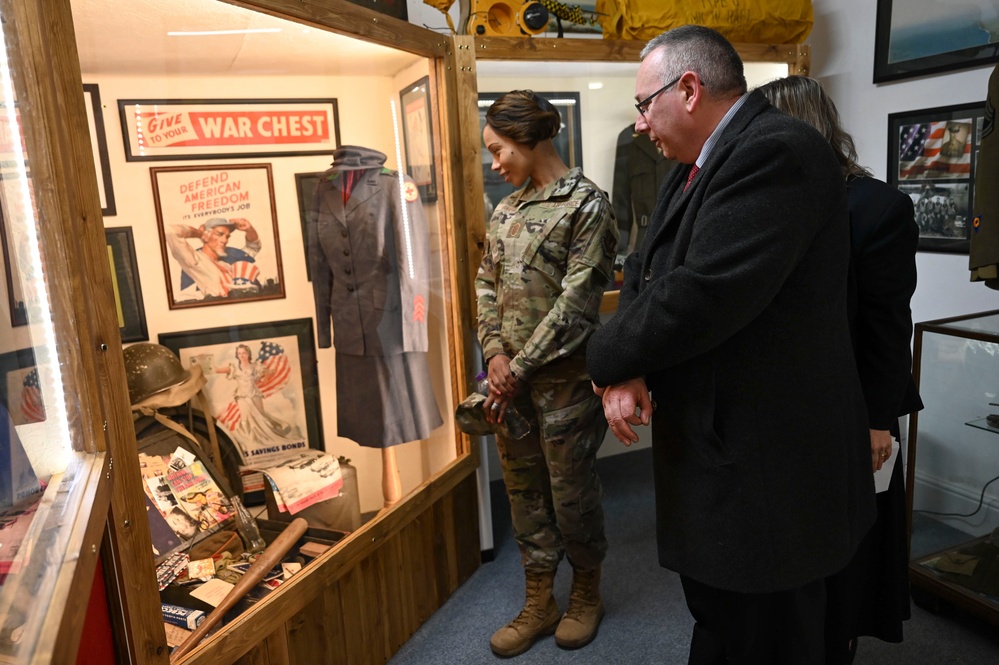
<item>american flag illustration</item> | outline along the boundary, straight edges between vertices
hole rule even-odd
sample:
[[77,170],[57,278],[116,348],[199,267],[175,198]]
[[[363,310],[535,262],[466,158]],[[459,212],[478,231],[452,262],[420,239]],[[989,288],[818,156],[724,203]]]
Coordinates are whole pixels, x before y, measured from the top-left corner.
[[[254,364],[262,366],[265,370],[255,381],[257,387],[265,398],[277,393],[288,383],[291,373],[291,366],[282,346],[274,342],[263,341]],[[240,422],[241,414],[238,405],[232,400],[217,417],[218,421],[230,431],[234,431]]]
[[287,356],[285,354],[283,347],[276,343],[269,341],[264,341],[261,346],[257,361],[263,364],[270,371],[258,381],[258,387],[265,397],[275,394],[287,384],[290,377],[291,371]]
[[[903,126],[900,130],[899,161],[899,179],[909,179],[933,177],[956,178],[969,176],[971,168],[971,149],[970,132],[971,118],[966,120],[924,123]],[[968,127],[962,151],[955,155],[940,154],[946,140],[951,140],[947,127],[956,125]]]
[[255,263],[248,261],[238,261],[232,264],[231,288],[238,289],[245,289],[255,287],[259,287],[259,270]]
[[21,402],[20,409],[25,418],[26,423],[45,421],[45,411],[42,399],[37,368],[30,371],[25,377],[22,385]]

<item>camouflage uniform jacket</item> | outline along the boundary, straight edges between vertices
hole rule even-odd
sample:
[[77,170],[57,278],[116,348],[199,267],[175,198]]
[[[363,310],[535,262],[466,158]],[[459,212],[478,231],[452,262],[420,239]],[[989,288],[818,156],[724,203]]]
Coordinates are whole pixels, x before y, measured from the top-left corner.
[[511,357],[511,371],[520,380],[561,382],[590,379],[585,366],[585,342],[599,326],[599,308],[603,292],[611,277],[618,232],[612,208],[605,194],[576,167],[538,193],[524,188],[504,198],[496,207],[489,223],[483,259],[475,283],[478,305],[478,335],[486,361],[501,352]]

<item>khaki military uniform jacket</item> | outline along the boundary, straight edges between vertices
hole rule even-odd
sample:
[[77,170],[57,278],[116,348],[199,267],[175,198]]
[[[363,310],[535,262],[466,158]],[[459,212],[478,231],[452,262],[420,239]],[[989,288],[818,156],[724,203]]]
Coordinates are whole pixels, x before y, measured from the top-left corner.
[[507,196],[497,205],[488,226],[485,251],[475,283],[478,302],[478,335],[486,361],[501,352],[511,357],[511,371],[521,380],[564,382],[589,379],[585,365],[585,342],[599,325],[599,308],[603,292],[610,279],[619,234],[607,196],[576,167],[538,193],[527,187]]

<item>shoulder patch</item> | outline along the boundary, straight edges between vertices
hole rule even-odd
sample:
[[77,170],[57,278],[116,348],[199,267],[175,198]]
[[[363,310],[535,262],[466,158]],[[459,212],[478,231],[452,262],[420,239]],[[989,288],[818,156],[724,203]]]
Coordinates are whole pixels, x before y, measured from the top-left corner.
[[611,230],[607,230],[604,234],[602,241],[604,251],[607,256],[615,256],[617,252],[617,240]]
[[406,181],[404,187],[404,197],[406,201],[411,203],[415,201],[419,198],[419,194],[418,189],[414,183],[410,181]]
[[395,176],[397,175],[397,171],[390,169],[386,167],[381,167],[380,171],[380,175]]

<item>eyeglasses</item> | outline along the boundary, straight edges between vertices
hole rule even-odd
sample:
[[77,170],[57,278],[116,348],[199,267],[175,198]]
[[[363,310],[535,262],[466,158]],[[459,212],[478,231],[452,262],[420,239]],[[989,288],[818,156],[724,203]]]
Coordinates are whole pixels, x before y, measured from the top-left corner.
[[643,100],[634,105],[639,113],[644,117],[648,109],[655,97],[656,97],[673,86],[682,78],[682,74],[662,87]]

